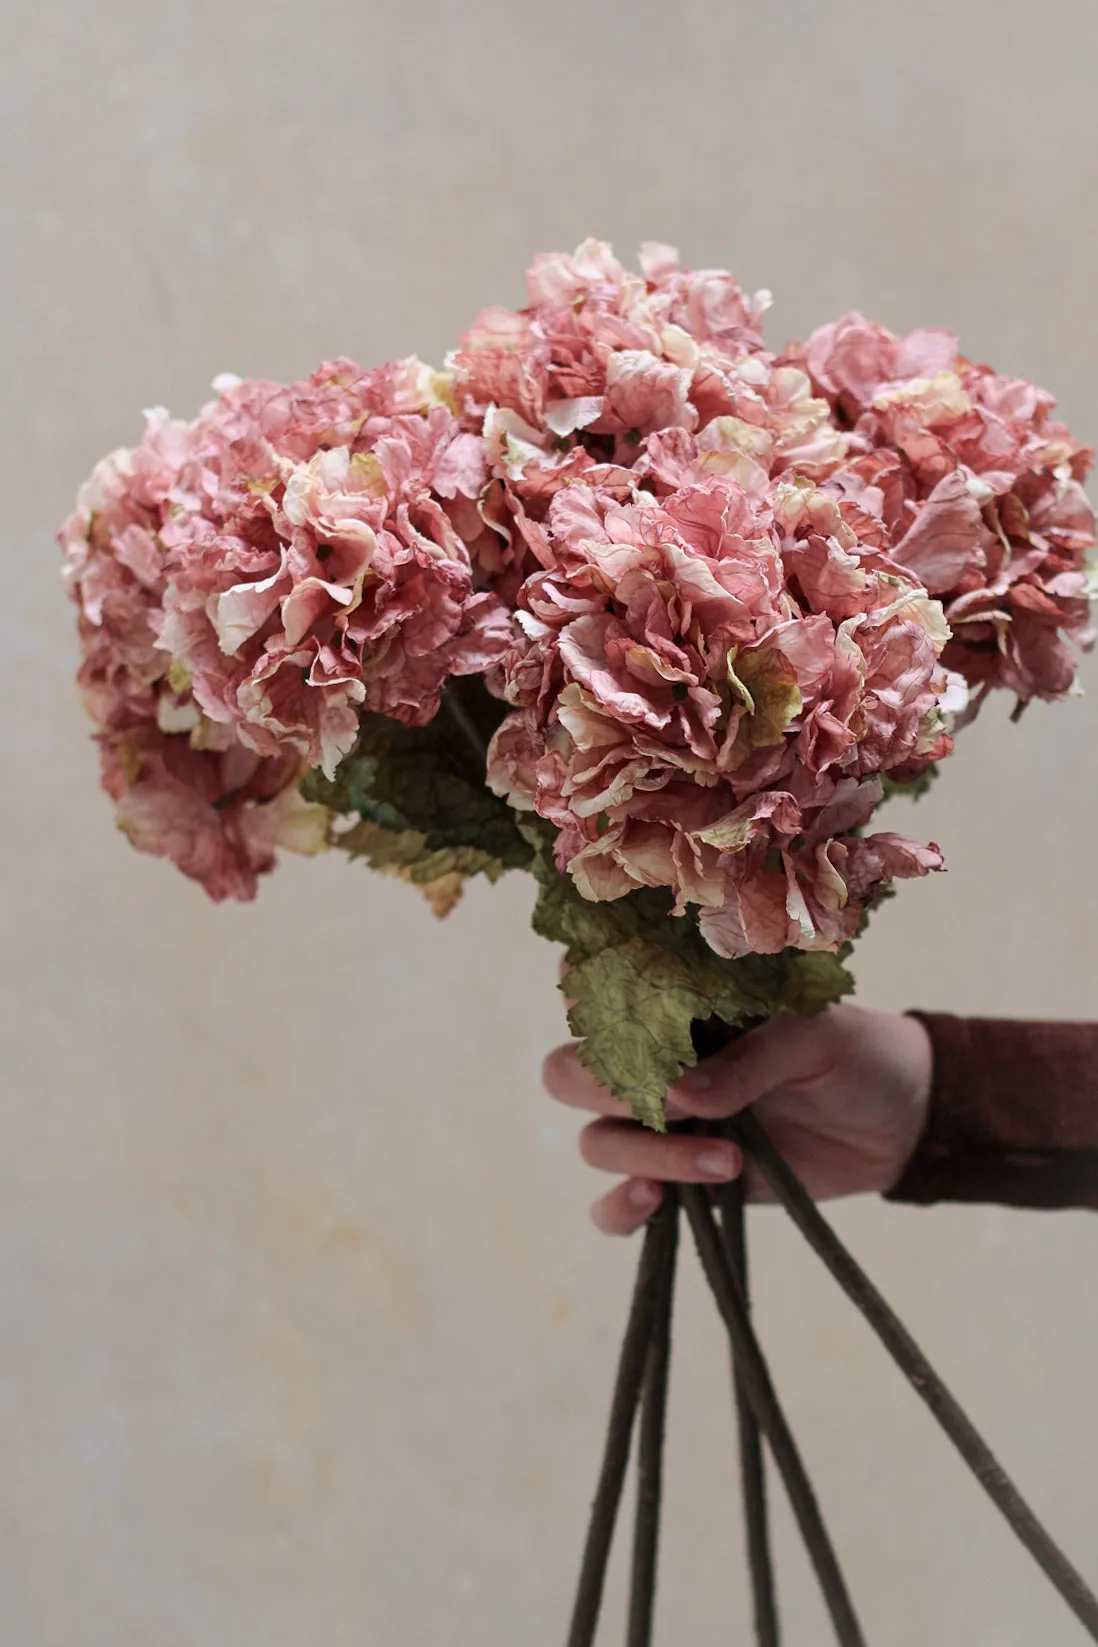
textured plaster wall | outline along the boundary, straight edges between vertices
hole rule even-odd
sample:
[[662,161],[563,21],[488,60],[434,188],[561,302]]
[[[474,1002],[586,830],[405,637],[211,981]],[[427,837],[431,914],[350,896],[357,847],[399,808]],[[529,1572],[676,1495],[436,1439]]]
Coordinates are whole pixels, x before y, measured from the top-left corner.
[[[855,303],[896,326],[954,323],[971,353],[1054,386],[1072,423],[1098,436],[1096,10],[1084,0],[783,3],[517,3],[64,0],[60,7],[7,6],[0,58],[3,730],[0,1129],[0,1639],[9,1647],[544,1647],[560,1643],[634,1249],[601,1242],[584,1217],[595,1184],[573,1153],[574,1122],[538,1094],[540,1054],[562,1033],[551,952],[527,932],[528,886],[479,889],[440,927],[412,893],[333,862],[288,862],[251,907],[217,908],[163,864],[135,856],[113,830],[69,677],[74,650],[50,535],[95,456],[136,436],[144,404],[191,412],[218,370],[292,377],[329,353],[437,355],[482,302],[518,300],[527,254],[599,232],[627,252],[644,236],[777,290],[773,336],[789,336]],[[868,1336],[773,1211],[754,1225],[761,1328],[878,1647],[1070,1647],[1084,1638],[1009,1540]],[[1094,1014],[1098,981],[1095,699],[1007,721],[988,713],[911,826],[945,845],[952,873],[904,890],[861,949],[859,985],[867,1003],[1057,1016]],[[980,1210],[903,1211],[869,1203],[844,1206],[835,1217],[1071,1550],[1098,1576],[1098,1220]],[[712,1647],[748,1639],[723,1345],[688,1264],[675,1362],[661,1641]],[[789,1643],[827,1640],[808,1572],[778,1514]]]

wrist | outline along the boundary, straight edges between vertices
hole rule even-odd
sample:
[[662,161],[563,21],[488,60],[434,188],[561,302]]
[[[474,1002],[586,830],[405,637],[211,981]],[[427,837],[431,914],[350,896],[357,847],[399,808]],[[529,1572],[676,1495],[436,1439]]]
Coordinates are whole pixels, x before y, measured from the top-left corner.
[[934,1070],[933,1047],[929,1033],[917,1015],[906,1014],[896,1018],[897,1057],[903,1072],[902,1097],[897,1107],[895,1141],[888,1181],[881,1189],[887,1195],[903,1177],[917,1151],[928,1125]]

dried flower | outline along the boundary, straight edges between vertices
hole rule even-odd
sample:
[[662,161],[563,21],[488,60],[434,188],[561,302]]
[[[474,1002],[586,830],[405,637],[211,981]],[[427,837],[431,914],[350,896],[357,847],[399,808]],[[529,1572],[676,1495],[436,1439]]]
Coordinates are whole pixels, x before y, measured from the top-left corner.
[[587,899],[614,899],[642,886],[671,888],[679,911],[696,903],[707,941],[722,954],[771,953],[787,948],[837,948],[854,934],[866,906],[889,879],[941,866],[939,854],[892,837],[858,839],[881,797],[881,774],[915,775],[952,747],[943,719],[950,683],[937,658],[948,636],[940,606],[877,547],[872,518],[860,539],[858,513],[814,486],[783,481],[759,497],[732,480],[709,479],[658,500],[622,475],[605,488],[576,483],[552,498],[542,539],[544,566],[521,587],[517,616],[523,638],[505,662],[506,695],[517,711],[499,729],[489,756],[489,782],[516,807],[532,809],[558,826],[557,859]]
[[960,356],[953,333],[921,329],[901,338],[853,313],[814,333],[805,349],[791,352],[830,399],[836,419],[849,431],[851,461],[831,478],[835,488],[877,514],[887,531],[892,554],[942,600],[953,635],[945,659],[978,690],[974,710],[990,688],[1000,686],[1015,693],[1020,703],[1065,696],[1075,689],[1078,651],[1092,645],[1086,554],[1095,542],[1095,519],[1082,487],[1093,457],[1054,416],[1054,398],[1025,380],[1003,377]]

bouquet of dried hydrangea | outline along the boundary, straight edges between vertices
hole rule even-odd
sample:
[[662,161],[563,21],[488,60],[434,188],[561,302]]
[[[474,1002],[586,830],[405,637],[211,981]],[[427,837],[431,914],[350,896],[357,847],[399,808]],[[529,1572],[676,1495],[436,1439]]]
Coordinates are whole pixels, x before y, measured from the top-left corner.
[[[777,1012],[817,1012],[852,987],[843,961],[869,913],[899,881],[942,868],[940,848],[872,827],[880,803],[898,790],[920,793],[989,692],[1001,686],[1024,705],[1074,693],[1078,651],[1090,644],[1088,552],[1096,524],[1081,485],[1092,457],[1055,418],[1050,395],[964,359],[951,332],[929,328],[899,337],[853,313],[774,354],[759,331],[768,294],[747,297],[725,272],[683,270],[671,248],[647,244],[635,275],[595,241],[533,262],[526,309],[482,311],[440,372],[411,359],[367,371],[342,358],[294,386],[219,378],[216,398],[190,423],[153,411],[142,442],[99,463],[60,534],[84,652],[79,675],[120,826],[137,848],[168,857],[216,898],[250,898],[279,849],[339,849],[416,885],[445,914],[469,877],[526,868],[536,878],[535,930],[566,946],[571,1023],[589,1067],[650,1126],[665,1127],[664,1092],[707,1046]],[[842,1642],[863,1639],[749,1325],[738,1192],[726,1192],[722,1242],[705,1194],[686,1188],[655,1219],[645,1248],[570,1643],[590,1642],[635,1410],[644,1388],[649,1481],[658,1460],[677,1208],[684,1204],[735,1346],[759,1640],[776,1642],[762,1504],[760,1427],[791,1493]],[[1098,1640],[1098,1603],[974,1448],[983,1446],[923,1363],[943,1422]],[[885,1309],[748,1116],[736,1133],[862,1307]],[[640,1495],[630,1643],[649,1640],[657,1494]],[[913,1348],[891,1316],[892,1351],[914,1377]]]

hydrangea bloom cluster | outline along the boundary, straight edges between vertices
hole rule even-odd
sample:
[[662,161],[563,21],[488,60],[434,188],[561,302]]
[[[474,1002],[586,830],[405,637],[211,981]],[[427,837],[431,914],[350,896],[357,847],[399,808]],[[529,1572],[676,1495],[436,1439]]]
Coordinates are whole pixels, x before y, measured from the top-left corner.
[[219,397],[189,424],[153,411],[143,443],[98,464],[61,533],[70,588],[79,605],[84,656],[79,678],[100,738],[104,785],[119,805],[119,822],[137,846],[168,856],[216,897],[254,895],[256,874],[273,866],[275,842],[312,848],[324,844],[326,817],[297,798],[297,780],[312,766],[331,773],[354,743],[364,708],[419,725],[433,717],[449,674],[481,672],[503,655],[511,625],[497,597],[475,589],[467,540],[485,475],[481,439],[461,429],[445,400],[446,380],[413,360],[369,372],[339,360],[295,386],[222,379]]
[[557,492],[543,532],[544,565],[520,590],[517,618],[522,638],[505,662],[506,696],[517,708],[496,733],[489,759],[489,782],[516,807],[532,809],[558,826],[556,857],[588,900],[614,899],[642,886],[671,888],[679,910],[696,903],[705,939],[723,956],[839,946],[854,935],[866,905],[887,881],[941,866],[938,852],[893,835],[858,836],[882,798],[881,774],[916,776],[952,746],[942,718],[950,682],[937,660],[948,634],[940,607],[876,545],[873,521],[811,484],[783,481],[757,495],[733,480],[694,480],[659,500],[626,475]]
[[[925,329],[900,338],[854,313],[775,355],[759,330],[769,294],[746,295],[725,271],[685,271],[671,248],[647,244],[634,274],[600,241],[534,260],[525,308],[483,310],[439,373],[413,359],[369,371],[340,359],[295,386],[219,379],[218,398],[187,424],[154,412],[142,444],[100,463],[61,534],[84,647],[80,678],[101,744],[104,782],[135,845],[169,856],[217,897],[251,895],[280,843],[315,849],[332,839],[330,812],[298,794],[305,771],[336,779],[353,751],[372,772],[397,748],[377,727],[432,728],[448,681],[476,675],[497,697],[487,776],[506,818],[469,802],[469,771],[446,770],[444,738],[402,744],[409,771],[431,751],[430,798],[398,807],[391,784],[343,840],[420,883],[524,862],[525,836],[498,850],[518,814],[537,813],[551,832],[556,865],[586,903],[610,904],[641,888],[663,888],[720,957],[841,948],[891,881],[940,867],[938,848],[867,830],[887,780],[910,783],[951,749],[951,731],[998,685],[1025,701],[1073,691],[1078,648],[1089,644],[1087,555],[1095,523],[1081,486],[1091,457],[1056,419],[1047,393],[964,360],[951,333]],[[480,822],[449,828],[445,818],[461,793]]]
[[765,350],[759,327],[770,294],[747,298],[726,272],[681,272],[675,251],[653,243],[641,249],[641,276],[628,273],[604,243],[588,240],[573,255],[549,254],[536,258],[527,278],[529,306],[519,313],[496,307],[482,312],[454,357],[461,387],[476,408],[498,407],[516,413],[529,428],[564,438],[577,431],[634,444],[637,436],[672,428],[693,430],[730,405],[727,372],[736,358]]
[[977,690],[974,708],[992,687],[1006,687],[1023,705],[1033,698],[1056,699],[1073,690],[1078,650],[1091,644],[1086,553],[1095,543],[1094,514],[1081,487],[1094,458],[1053,415],[1055,400],[1027,381],[1002,376],[959,355],[957,337],[945,330],[922,329],[900,338],[855,312],[815,332],[806,347],[789,355],[806,365],[818,390],[827,396],[835,421],[848,431],[850,459],[835,475],[833,485],[866,501],[887,527],[893,555],[943,600],[952,635],[946,658]]
[[544,557],[539,527],[554,492],[607,466],[632,469],[645,487],[656,493],[670,492],[691,478],[731,478],[753,492],[764,490],[769,476],[782,471],[820,479],[842,462],[849,444],[801,364],[777,362],[766,352],[758,325],[771,298],[765,291],[749,299],[725,271],[683,271],[673,248],[651,243],[641,249],[641,276],[627,272],[604,243],[588,241],[574,255],[552,254],[537,258],[528,276],[529,307],[519,312],[490,308],[480,315],[451,359],[466,419],[484,434],[490,475],[480,511],[495,537],[481,540],[481,562],[512,605],[522,576]]

